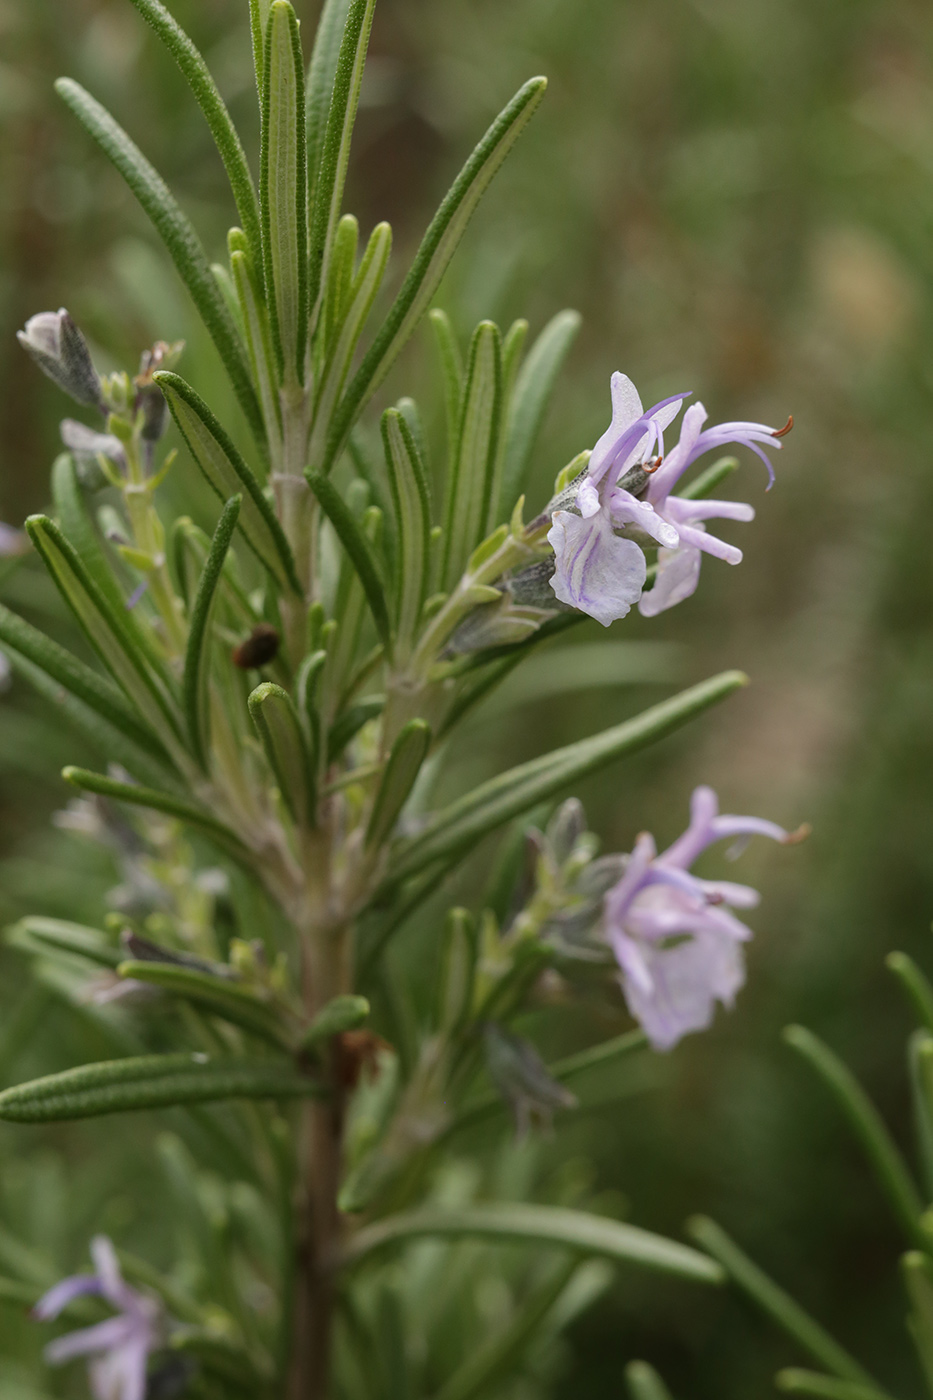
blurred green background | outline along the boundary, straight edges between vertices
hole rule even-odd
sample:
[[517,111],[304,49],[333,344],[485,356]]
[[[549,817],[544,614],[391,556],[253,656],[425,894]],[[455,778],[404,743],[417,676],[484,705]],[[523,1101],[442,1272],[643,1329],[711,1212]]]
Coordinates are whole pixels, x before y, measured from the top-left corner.
[[[394,223],[396,277],[470,145],[519,83],[536,71],[550,75],[549,97],[474,222],[441,297],[464,338],[477,318],[528,316],[534,333],[561,306],[577,306],[585,320],[538,448],[532,504],[544,503],[556,470],[605,427],[610,372],[626,370],[648,401],[689,386],[718,419],[796,420],[767,496],[763,469],[751,459],[729,487],[760,514],[731,535],[747,552],[739,570],[708,560],[697,597],[658,620],[616,623],[613,639],[676,643],[658,656],[653,680],[537,699],[527,690],[479,715],[454,772],[459,783],[605,726],[678,684],[736,664],[751,673],[751,688],[674,739],[590,783],[581,796],[608,849],[626,849],[644,827],[665,843],[683,827],[691,786],[711,782],[727,808],[815,828],[802,849],[751,848],[737,875],[762,889],[747,986],[736,1011],[653,1066],[614,1109],[558,1127],[559,1149],[581,1158],[596,1188],[623,1192],[635,1222],[676,1235],[692,1210],[711,1212],[905,1398],[921,1386],[903,1330],[895,1229],[844,1128],[777,1035],[787,1021],[804,1020],[850,1060],[904,1141],[909,1109],[902,1047],[910,1022],[881,960],[897,946],[933,971],[933,549],[933,482],[928,447],[933,385],[933,12],[906,0],[380,0],[346,203],[366,230],[382,216]],[[66,402],[18,349],[13,333],[31,313],[65,304],[90,335],[101,367],[130,363],[155,336],[188,340],[185,371],[212,402],[225,404],[220,374],[166,258],[127,190],[50,92],[53,77],[70,72],[111,108],[170,182],[216,257],[233,210],[207,132],[174,67],[126,0],[0,0],[0,517],[15,524],[47,503],[47,476]],[[583,1400],[620,1394],[623,1362],[644,1354],[662,1370],[678,1397],[729,1400],[770,1393],[773,1369],[799,1358],[739,1301],[627,1275],[573,1331],[559,1396]],[[97,922],[114,874],[108,860],[49,822],[65,799],[57,768],[87,755],[18,683],[0,701],[0,917],[38,911]],[[0,1134],[0,1217],[68,1267],[82,1261],[88,1234],[101,1227],[143,1241],[158,1232],[168,1206],[145,1192],[148,1145],[131,1124],[106,1159],[95,1128]],[[86,1014],[29,992],[25,966],[7,952],[0,963],[0,1072],[8,1083],[106,1049]],[[256,136],[245,0],[174,0],[171,9],[202,47],[254,153]],[[36,1369],[37,1340],[0,1304],[3,1396],[27,1400],[51,1393]],[[50,588],[30,561],[0,584],[0,597],[64,637],[70,632]],[[413,392],[437,425],[440,391],[426,331],[420,333],[385,393]],[[83,1394],[78,1374],[55,1380],[56,1394]],[[593,1032],[567,1014],[568,1043]],[[317,7],[297,5],[309,35]],[[604,638],[588,623],[579,644]]]

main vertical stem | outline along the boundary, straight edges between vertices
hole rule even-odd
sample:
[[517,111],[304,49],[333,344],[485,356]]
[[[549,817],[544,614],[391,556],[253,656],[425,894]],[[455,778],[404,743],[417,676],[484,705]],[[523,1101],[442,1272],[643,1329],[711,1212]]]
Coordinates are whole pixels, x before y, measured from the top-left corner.
[[[334,1267],[341,1240],[341,1218],[337,1203],[342,1167],[344,1092],[337,1075],[337,1059],[331,1050],[325,1069],[332,1093],[327,1099],[309,1101],[304,1111],[296,1208],[298,1225],[297,1275],[294,1302],[292,1360],[288,1392],[289,1400],[328,1400],[335,1291]],[[335,996],[349,989],[348,950],[351,930],[345,926],[310,929],[305,936],[305,1002],[312,1017]]]

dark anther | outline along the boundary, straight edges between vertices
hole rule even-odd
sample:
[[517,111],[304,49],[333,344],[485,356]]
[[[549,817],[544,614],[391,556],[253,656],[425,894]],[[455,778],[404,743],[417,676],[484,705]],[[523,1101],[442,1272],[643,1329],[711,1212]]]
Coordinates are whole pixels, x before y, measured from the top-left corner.
[[647,475],[652,475],[658,470],[664,459],[660,454],[652,463],[646,462],[641,464],[641,470]]
[[269,623],[259,623],[254,628],[250,636],[238,645],[232,652],[232,660],[237,667],[246,670],[257,669],[271,662],[277,655],[280,639],[277,629]]
[[771,434],[774,438],[782,438],[794,427],[794,419],[792,413],[788,417],[787,423],[779,430],[773,430]]

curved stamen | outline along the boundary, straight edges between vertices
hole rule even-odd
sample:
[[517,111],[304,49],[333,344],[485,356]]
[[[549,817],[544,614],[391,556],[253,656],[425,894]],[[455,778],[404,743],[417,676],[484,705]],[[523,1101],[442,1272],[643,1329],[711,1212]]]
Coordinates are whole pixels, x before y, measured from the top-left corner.
[[789,414],[786,424],[780,430],[772,430],[771,436],[775,438],[781,438],[791,431],[794,425],[794,419],[792,414]]

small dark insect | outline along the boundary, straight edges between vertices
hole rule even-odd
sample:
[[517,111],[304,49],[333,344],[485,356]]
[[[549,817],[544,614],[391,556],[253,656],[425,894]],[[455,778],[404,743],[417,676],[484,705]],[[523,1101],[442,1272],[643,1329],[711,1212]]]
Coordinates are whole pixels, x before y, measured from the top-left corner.
[[277,629],[268,623],[259,623],[254,628],[251,634],[232,651],[232,660],[236,666],[245,670],[257,669],[271,662],[277,655],[280,639]]

